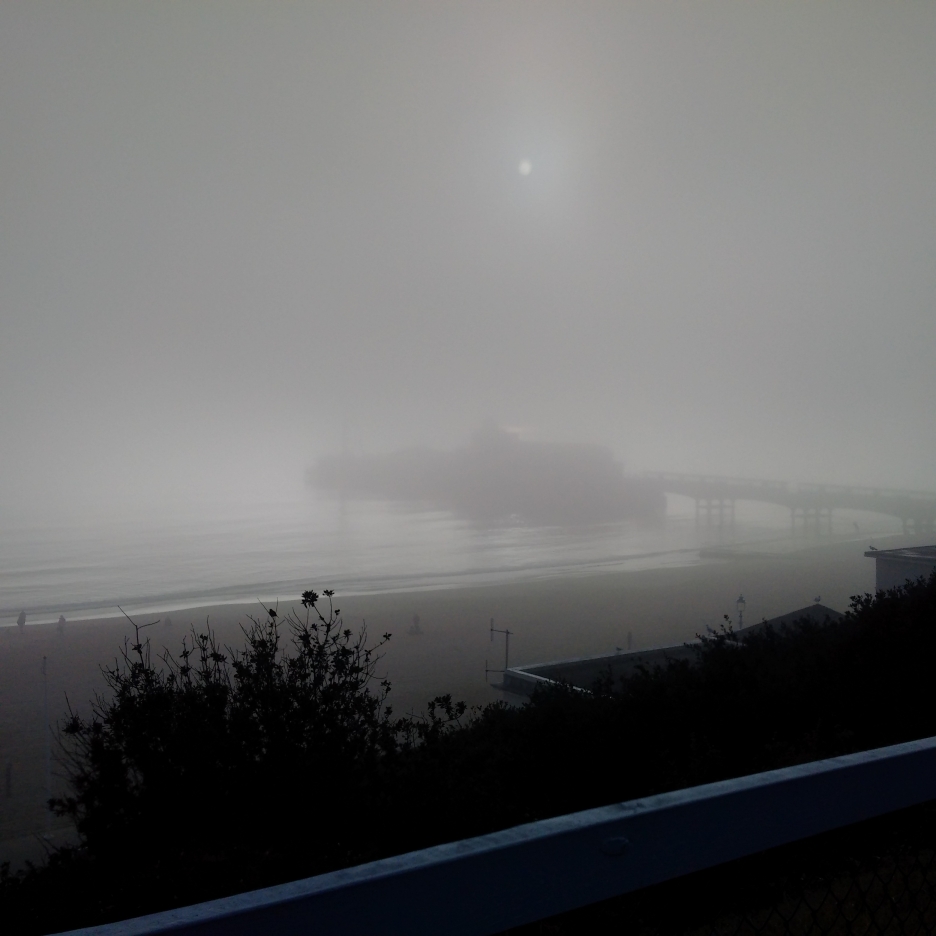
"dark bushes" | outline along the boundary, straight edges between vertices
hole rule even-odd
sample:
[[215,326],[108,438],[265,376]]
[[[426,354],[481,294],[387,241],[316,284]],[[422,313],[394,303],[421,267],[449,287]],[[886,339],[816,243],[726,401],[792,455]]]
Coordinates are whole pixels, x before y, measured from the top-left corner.
[[[391,685],[374,677],[380,649],[390,635],[369,646],[365,627],[356,633],[342,627],[337,608],[320,613],[316,593],[302,594],[303,615],[290,612],[282,622],[274,609],[245,630],[245,649],[239,653],[218,646],[211,632],[187,638],[177,659],[167,654],[153,662],[149,642],[140,638],[124,649],[120,663],[104,671],[107,692],[95,698],[89,718],[72,713],[63,726],[65,759],[71,794],[50,804],[55,812],[74,820],[82,847],[58,853],[48,868],[5,879],[2,890],[41,928],[71,926],[198,900],[359,862],[375,854],[374,829],[396,761],[415,745],[437,741],[465,710],[448,699],[433,700],[424,718],[395,718],[386,701]],[[54,881],[58,906],[26,897]]]
[[491,706],[432,748],[413,751],[406,768],[423,777],[421,807],[435,818],[431,830],[412,822],[386,838],[414,847],[589,807],[936,734],[936,577],[885,593],[854,598],[851,611],[841,621],[816,624],[805,620],[786,629],[754,632],[741,644],[730,630],[702,640],[696,664],[672,663],[668,668],[643,672],[617,685],[603,684],[590,695],[562,688],[541,691],[530,704],[518,709]]
[[[936,577],[885,593],[857,598],[844,620],[752,634],[741,645],[730,631],[702,640],[696,664],[678,663],[585,693],[561,687],[541,692],[526,706],[492,705],[469,716],[447,698],[434,701],[423,718],[395,718],[386,703],[389,684],[375,681],[376,647],[367,647],[366,636],[342,628],[336,613],[318,614],[314,592],[302,596],[307,617],[287,616],[288,644],[275,612],[251,626],[243,653],[222,652],[208,633],[187,644],[179,657],[154,666],[142,641],[127,649],[123,665],[105,672],[110,694],[98,699],[91,720],[71,717],[64,729],[70,746],[72,795],[53,805],[75,821],[85,847],[56,855],[49,866],[6,881],[0,889],[6,904],[33,915],[24,932],[74,926],[191,902],[566,812],[936,733],[932,661],[936,655]],[[48,893],[73,903],[66,916],[53,916]]]
[[[104,671],[110,693],[97,700],[90,720],[72,714],[63,730],[72,740],[69,760],[72,795],[53,804],[56,811],[73,819],[89,853],[101,860],[121,862],[140,851],[149,871],[161,878],[164,866],[175,875],[220,862],[248,869],[271,859],[271,847],[282,861],[304,854],[303,867],[319,869],[357,860],[365,834],[360,822],[367,811],[364,783],[380,773],[385,757],[398,749],[398,729],[385,702],[388,683],[371,692],[378,647],[367,647],[365,630],[355,635],[341,627],[336,614],[320,615],[312,591],[303,595],[304,618],[291,613],[285,621],[292,643],[286,652],[276,611],[247,629],[245,651],[223,653],[209,632],[185,642],[178,661],[165,654],[162,667],[152,665],[149,646],[138,641],[125,652],[123,665]],[[364,807],[349,814],[331,806],[339,791]]]

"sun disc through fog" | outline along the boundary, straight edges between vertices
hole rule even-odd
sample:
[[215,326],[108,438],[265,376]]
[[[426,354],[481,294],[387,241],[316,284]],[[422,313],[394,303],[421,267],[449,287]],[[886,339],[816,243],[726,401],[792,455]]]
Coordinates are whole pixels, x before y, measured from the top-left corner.
[[523,159],[519,164],[518,169],[521,175],[526,176],[530,174],[532,170],[532,165],[529,159]]

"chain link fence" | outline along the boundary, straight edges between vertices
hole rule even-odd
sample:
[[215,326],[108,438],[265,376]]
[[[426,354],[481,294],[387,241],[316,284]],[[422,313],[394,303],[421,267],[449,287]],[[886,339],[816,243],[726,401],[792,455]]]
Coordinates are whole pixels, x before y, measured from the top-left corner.
[[627,934],[631,936],[818,936],[913,936],[936,933],[936,801],[812,838],[507,932],[512,936],[565,936],[573,934]]

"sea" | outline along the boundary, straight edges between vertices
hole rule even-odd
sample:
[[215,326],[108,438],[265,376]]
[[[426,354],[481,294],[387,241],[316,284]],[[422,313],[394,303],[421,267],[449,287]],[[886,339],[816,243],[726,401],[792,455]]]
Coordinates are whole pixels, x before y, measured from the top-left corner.
[[[792,539],[788,512],[768,505],[739,504],[734,524],[697,523],[692,500],[670,497],[665,518],[654,520],[629,520],[577,528],[530,526],[513,517],[495,525],[481,525],[440,510],[415,510],[404,505],[379,501],[330,499],[309,490],[303,496],[272,502],[202,505],[117,516],[77,515],[37,518],[26,513],[2,515],[0,527],[0,626],[13,626],[22,611],[28,624],[108,617],[124,612],[153,613],[225,603],[295,601],[303,590],[332,588],[339,595],[447,588],[616,571],[692,565],[701,561],[710,547],[784,548]],[[885,517],[853,517],[837,512],[835,535],[848,536],[861,531],[861,535],[895,532],[900,524]]]

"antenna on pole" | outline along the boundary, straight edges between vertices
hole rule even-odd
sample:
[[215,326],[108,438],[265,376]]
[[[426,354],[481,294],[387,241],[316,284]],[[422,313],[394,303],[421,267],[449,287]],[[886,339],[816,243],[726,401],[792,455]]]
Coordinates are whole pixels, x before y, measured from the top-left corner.
[[52,816],[48,801],[51,800],[51,772],[50,729],[48,711],[47,657],[43,655],[42,662],[43,692],[43,729],[45,737],[44,753],[45,757],[45,781],[46,803],[46,839],[51,835],[51,820]]
[[489,667],[487,658],[485,662],[485,670],[486,682],[489,673],[504,673],[509,667],[509,638],[512,633],[509,629],[498,629],[494,627],[494,619],[490,618],[490,638],[493,643],[495,633],[505,634],[505,660],[503,669],[494,669]]

